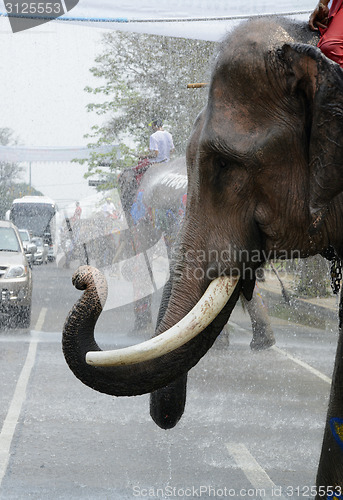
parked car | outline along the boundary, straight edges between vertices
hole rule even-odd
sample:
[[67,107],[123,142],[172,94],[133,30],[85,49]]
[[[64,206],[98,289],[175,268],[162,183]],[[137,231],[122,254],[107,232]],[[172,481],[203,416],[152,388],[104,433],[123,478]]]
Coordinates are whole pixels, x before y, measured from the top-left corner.
[[34,254],[36,250],[36,248],[34,244],[32,244],[30,234],[28,230],[24,229],[20,229],[18,230],[22,241],[26,257],[31,268],[34,261]]
[[36,247],[36,251],[34,254],[34,264],[47,264],[48,260],[48,253],[49,245],[46,243],[44,243],[43,238],[39,237],[34,237],[30,240]]
[[30,325],[31,317],[32,287],[32,273],[27,260],[19,232],[12,222],[8,221],[0,221],[0,316],[9,318],[11,326],[14,323],[27,329]]

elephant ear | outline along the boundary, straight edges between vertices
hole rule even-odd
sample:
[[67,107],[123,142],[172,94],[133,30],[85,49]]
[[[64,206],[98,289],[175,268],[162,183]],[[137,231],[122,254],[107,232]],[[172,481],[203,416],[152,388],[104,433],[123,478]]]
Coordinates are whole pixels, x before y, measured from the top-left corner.
[[301,90],[305,93],[310,114],[309,147],[310,191],[310,207],[312,214],[325,213],[328,205],[334,197],[343,191],[343,71],[340,66],[324,56],[320,50],[312,46],[299,44],[286,44],[281,48],[283,63],[286,63],[286,72],[287,82],[293,92]]

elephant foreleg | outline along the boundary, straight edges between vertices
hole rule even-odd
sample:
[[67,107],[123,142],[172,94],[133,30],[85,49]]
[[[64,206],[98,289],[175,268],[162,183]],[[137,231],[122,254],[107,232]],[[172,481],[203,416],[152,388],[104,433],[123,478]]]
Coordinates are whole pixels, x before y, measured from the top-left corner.
[[275,344],[275,339],[268,315],[260,297],[255,288],[252,298],[249,302],[242,296],[243,303],[249,313],[252,325],[253,337],[250,346],[252,350],[261,350],[269,348]]

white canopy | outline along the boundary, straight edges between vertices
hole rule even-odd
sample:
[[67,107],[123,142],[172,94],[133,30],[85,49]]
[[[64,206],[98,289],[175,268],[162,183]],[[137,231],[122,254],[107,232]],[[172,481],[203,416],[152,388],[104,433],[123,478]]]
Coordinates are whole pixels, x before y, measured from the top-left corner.
[[237,0],[128,0],[122,1],[104,0],[100,2],[96,0],[80,0],[74,8],[70,8],[77,0],[64,2],[70,10],[55,22],[73,22],[82,23],[110,28],[115,30],[148,33],[162,35],[215,41],[219,40],[239,22],[244,18],[261,15],[290,15],[305,20],[314,7],[314,0],[280,0],[276,2],[272,0],[268,0],[237,2]]
[[117,157],[120,158],[119,146],[104,145],[96,148],[78,147],[35,147],[5,146],[0,146],[0,161],[19,163],[24,162],[32,163],[33,162],[70,162],[76,159],[89,159],[91,152],[95,152],[105,154],[111,152],[114,147],[117,151]]
[[314,0],[280,0],[276,2],[272,0],[247,0],[239,2],[235,0],[129,0],[118,2],[111,0],[102,1],[100,6],[96,0],[82,0],[69,12],[67,17],[98,19],[98,22],[116,30],[146,33],[168,36],[216,41],[220,39],[244,18],[258,15],[277,14],[287,14],[295,15],[300,12],[297,16],[300,19],[308,19],[308,13],[314,9]]

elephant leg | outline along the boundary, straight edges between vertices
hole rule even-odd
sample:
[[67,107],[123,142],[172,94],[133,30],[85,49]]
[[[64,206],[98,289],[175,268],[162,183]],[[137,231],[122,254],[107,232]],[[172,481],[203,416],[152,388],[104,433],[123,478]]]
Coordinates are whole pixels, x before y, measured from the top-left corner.
[[261,298],[257,293],[255,288],[251,301],[247,301],[242,294],[242,300],[249,313],[252,325],[253,337],[250,346],[252,350],[261,350],[269,348],[275,344],[275,338],[267,313]]
[[174,427],[180,419],[184,411],[186,400],[187,378],[187,373],[170,384],[150,394],[150,414],[155,423],[162,429],[170,429]]
[[230,328],[229,323],[227,323],[222,330],[215,343],[214,344],[214,348],[217,349],[225,349],[229,348],[230,344]]
[[138,300],[134,304],[134,316],[135,320],[134,327],[134,331],[138,331],[152,328],[151,298],[151,296],[148,296]]

